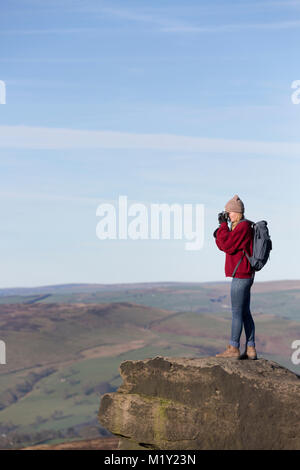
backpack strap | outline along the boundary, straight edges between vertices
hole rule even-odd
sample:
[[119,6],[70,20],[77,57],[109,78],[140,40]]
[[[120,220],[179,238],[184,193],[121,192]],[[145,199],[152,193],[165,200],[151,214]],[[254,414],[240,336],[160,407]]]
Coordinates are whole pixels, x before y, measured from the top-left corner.
[[[242,249],[243,253],[243,254],[235,268],[233,272],[232,277],[234,277],[239,265],[241,262],[244,255],[246,255],[250,264],[251,267],[251,262],[249,257],[247,253],[246,253],[244,249],[243,250]],[[255,272],[256,271],[252,271],[252,276],[254,279]]]
[[[243,250],[243,254],[241,258],[235,268],[233,272],[232,277],[234,277],[239,265],[241,262],[244,255],[246,255],[251,267],[251,263],[249,255],[246,253],[244,249]],[[251,221],[252,220],[246,219],[244,218],[239,221],[237,225],[242,222],[244,222],[246,221],[250,223],[252,227],[255,225],[255,222]],[[252,273],[252,277],[254,278],[255,272],[253,269]]]
[[243,249],[243,254],[235,268],[233,272],[232,277],[234,277],[239,265],[240,265],[240,264],[245,253]]

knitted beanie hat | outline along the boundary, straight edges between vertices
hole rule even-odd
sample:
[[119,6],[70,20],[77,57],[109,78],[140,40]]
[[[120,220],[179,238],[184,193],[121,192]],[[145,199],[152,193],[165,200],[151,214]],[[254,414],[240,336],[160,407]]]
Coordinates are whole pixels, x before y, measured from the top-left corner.
[[244,213],[244,205],[242,201],[239,197],[238,195],[234,195],[234,197],[228,201],[225,207],[225,211],[228,212],[233,212]]

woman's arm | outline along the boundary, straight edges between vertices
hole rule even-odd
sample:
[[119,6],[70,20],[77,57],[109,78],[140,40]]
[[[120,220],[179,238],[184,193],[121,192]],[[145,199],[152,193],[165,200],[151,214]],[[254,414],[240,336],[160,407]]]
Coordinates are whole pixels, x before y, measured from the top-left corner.
[[239,223],[236,228],[232,231],[230,231],[226,222],[222,222],[217,232],[216,243],[220,250],[226,252],[224,253],[233,254],[240,250],[243,242],[248,238],[247,235],[249,228],[248,223]]

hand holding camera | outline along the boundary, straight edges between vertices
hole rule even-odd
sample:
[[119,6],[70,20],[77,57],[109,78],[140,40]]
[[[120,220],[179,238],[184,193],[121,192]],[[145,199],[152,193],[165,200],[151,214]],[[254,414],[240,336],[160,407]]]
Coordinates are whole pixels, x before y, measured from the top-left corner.
[[[226,222],[227,223],[229,219],[229,213],[225,211],[222,212],[218,214],[218,219],[220,225],[222,222]],[[213,233],[214,238],[218,237],[217,236],[217,232],[219,228],[219,226]]]
[[229,219],[229,213],[225,211],[222,212],[218,214],[218,219],[220,225],[222,223],[225,222],[227,223]]

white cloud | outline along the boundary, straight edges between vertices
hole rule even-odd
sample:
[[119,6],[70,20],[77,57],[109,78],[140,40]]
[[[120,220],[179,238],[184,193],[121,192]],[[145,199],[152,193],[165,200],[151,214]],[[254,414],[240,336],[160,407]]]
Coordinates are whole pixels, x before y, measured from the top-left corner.
[[100,28],[55,28],[51,29],[27,29],[14,30],[16,29],[8,30],[1,30],[0,33],[2,35],[25,35],[48,34],[66,34],[96,32],[100,32]]
[[[201,34],[210,33],[229,33],[237,31],[254,30],[270,30],[293,29],[300,27],[300,21],[287,21],[264,23],[245,23],[227,24],[211,25],[207,26],[186,24],[176,23],[150,17],[148,18],[132,14],[127,14],[124,12],[118,14],[124,19],[129,19],[138,22],[146,22],[155,26],[156,31],[163,33],[197,33]],[[70,28],[36,29],[4,30],[0,31],[0,35],[27,35],[62,34],[73,34],[102,33],[112,31],[112,29],[106,29],[94,27],[82,28]],[[128,32],[128,30],[121,30],[124,32]]]
[[[143,25],[147,24],[154,28],[155,31],[163,33],[227,33],[246,30],[269,30],[292,29],[300,27],[300,21],[295,20],[263,23],[241,23],[208,25],[197,25],[190,23],[196,18],[203,15],[204,12],[222,11],[222,4],[217,7],[202,6],[191,9],[189,19],[187,9],[173,8],[172,13],[177,12],[177,17],[170,17],[170,12],[168,8],[159,7],[135,10],[129,9],[110,7],[103,7],[103,5],[87,5],[80,3],[73,5],[72,11],[80,13],[82,15],[86,14],[91,15],[95,18],[100,18],[106,20],[106,18],[118,19]],[[100,33],[113,31],[111,26],[107,29],[103,29],[103,23],[96,27],[80,27],[76,26],[68,28],[22,29],[1,30],[0,35],[23,35],[58,34],[73,34]],[[252,3],[245,3],[230,5],[235,8],[240,7],[251,9],[258,8],[271,8],[284,6],[296,7],[300,7],[300,2],[295,0],[285,2],[281,1]],[[228,10],[228,4],[224,10]],[[130,31],[122,29],[123,32]]]
[[300,21],[281,21],[283,22],[257,23],[225,24],[206,26],[194,26],[190,25],[186,26],[178,26],[164,27],[160,30],[163,32],[180,33],[222,33],[239,31],[250,30],[270,30],[287,29],[300,28]]
[[300,142],[252,141],[198,137],[170,134],[141,134],[102,130],[85,130],[62,128],[33,127],[21,125],[17,126],[0,126],[0,148],[28,149],[141,149],[168,151],[178,151],[204,153],[216,153],[221,154],[230,153],[283,156],[300,156]]
[[[0,197],[2,200],[7,199],[14,199],[29,200],[42,201],[59,202],[63,201],[68,202],[89,203],[94,205],[102,202],[101,198],[97,198],[80,196],[76,196],[60,194],[33,192],[0,191]],[[107,202],[106,200],[103,202]]]

